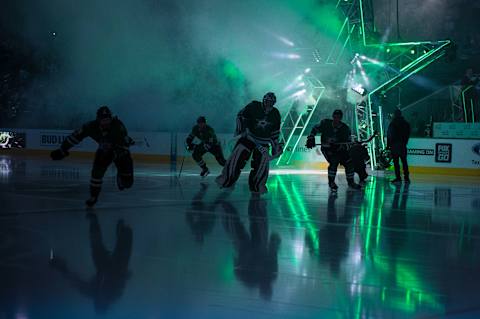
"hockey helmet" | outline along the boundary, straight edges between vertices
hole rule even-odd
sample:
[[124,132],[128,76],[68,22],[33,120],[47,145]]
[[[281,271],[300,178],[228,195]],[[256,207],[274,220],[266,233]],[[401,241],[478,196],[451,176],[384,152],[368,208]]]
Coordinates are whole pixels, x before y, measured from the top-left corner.
[[276,102],[276,97],[274,93],[273,92],[269,92],[265,94],[263,98],[263,102],[264,104],[268,101],[269,101],[273,104],[270,105],[274,105]]
[[206,123],[206,119],[205,116],[199,116],[197,119],[197,124],[204,123]]
[[108,118],[112,118],[112,113],[108,106],[102,106],[97,110],[96,117],[97,115],[97,120],[100,120]]
[[343,114],[342,110],[338,109],[337,109],[333,112],[332,117],[340,116],[338,117],[343,118]]

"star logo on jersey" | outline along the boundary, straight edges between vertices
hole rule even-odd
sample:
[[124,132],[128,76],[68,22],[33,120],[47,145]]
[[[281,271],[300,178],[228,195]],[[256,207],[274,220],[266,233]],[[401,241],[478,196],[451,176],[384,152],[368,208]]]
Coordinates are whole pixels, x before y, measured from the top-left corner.
[[270,123],[265,119],[260,119],[262,120],[257,120],[257,124],[256,125],[258,128],[265,129]]

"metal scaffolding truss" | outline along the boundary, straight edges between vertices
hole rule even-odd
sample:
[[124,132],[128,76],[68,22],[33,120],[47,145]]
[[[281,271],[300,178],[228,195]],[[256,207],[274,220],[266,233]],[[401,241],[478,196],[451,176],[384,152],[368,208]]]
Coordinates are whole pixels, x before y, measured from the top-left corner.
[[[314,76],[313,72],[304,75],[304,80],[306,87],[305,99],[299,98],[293,101],[282,123],[280,140],[284,145],[285,152],[280,156],[276,162],[277,165],[289,165],[297,149],[298,145],[318,107],[320,101],[325,91],[325,87],[321,81]],[[325,65],[337,65],[345,52],[348,45],[363,43],[362,36],[365,32],[365,28],[373,27],[373,8],[371,4],[371,0],[336,0],[336,7],[343,16],[344,21],[340,31],[325,60]],[[316,48],[313,51],[314,62],[319,63],[322,59],[322,55]],[[363,10],[363,7],[371,9]],[[358,3],[362,3],[361,7]]]
[[464,104],[462,100],[462,87],[459,85],[453,85],[449,87],[450,91],[450,99],[452,106],[452,121],[457,122],[465,121],[466,117],[465,111]]
[[[374,130],[380,131],[380,136],[369,145],[372,168],[376,167],[376,157],[379,148],[385,148],[384,130],[382,123],[382,106],[378,103],[374,105],[375,96],[381,96],[443,56],[447,47],[452,43],[448,40],[440,41],[406,42],[392,43],[378,43],[380,39],[377,39],[374,17],[373,5],[371,0],[336,0],[336,7],[343,13],[344,21],[336,40],[329,53],[327,63],[336,65],[350,44],[351,50],[357,48],[363,56],[373,56],[377,59],[364,59],[363,64],[368,65],[369,63],[373,65],[373,74],[368,74],[373,77],[382,72],[383,81],[369,92],[363,102],[354,104],[357,129],[357,138],[363,140],[372,134]],[[382,54],[385,61],[378,61],[379,52],[389,54]],[[463,106],[469,103],[463,102]]]
[[[345,19],[340,31],[327,59],[327,63],[336,64],[349,44],[360,51],[355,57],[356,60],[359,56],[368,57],[375,57],[375,59],[365,58],[363,65],[371,64],[373,67],[369,76],[374,77],[381,73],[383,81],[370,91],[363,102],[354,104],[355,117],[357,128],[357,139],[362,140],[367,138],[376,130],[380,132],[379,137],[369,144],[369,150],[372,168],[376,168],[376,158],[379,148],[385,148],[385,143],[382,116],[382,105],[373,103],[374,98],[383,95],[416,73],[420,71],[444,55],[447,47],[451,44],[449,40],[439,41],[408,42],[390,43],[380,43],[376,37],[376,32],[372,0],[337,0],[337,7],[344,15]],[[378,61],[379,52],[383,57],[383,61]]]
[[276,165],[289,165],[301,139],[317,108],[325,90],[325,87],[320,80],[310,73],[304,76],[304,80],[306,89],[304,97],[295,99],[292,103],[282,123],[281,128],[280,142],[284,144],[284,153],[276,160]]
[[[376,130],[380,135],[369,144],[369,150],[372,168],[376,167],[378,149],[385,147],[382,107],[377,101],[381,100],[381,96],[443,56],[447,47],[452,43],[448,40],[438,41],[388,43],[377,43],[381,41],[376,32],[372,0],[335,0],[336,8],[342,17],[343,22],[335,41],[328,53],[324,64],[337,67],[345,54],[352,54],[356,51],[355,59],[364,57],[363,63],[366,67],[368,76],[377,78],[375,87],[369,87],[362,104],[354,104],[356,130],[358,139],[362,140],[367,138]],[[298,145],[318,107],[321,98],[325,90],[324,85],[310,73],[304,77],[308,87],[305,94],[308,98],[306,103],[303,98],[295,100],[291,105],[284,119],[281,129],[281,140],[285,145],[285,153],[280,156],[276,163],[277,165],[290,164]],[[314,54],[316,63],[320,61],[320,54],[315,49]]]
[[470,85],[466,87],[461,89],[460,96],[461,101],[463,108],[463,115],[465,122],[470,122],[474,123],[474,122],[479,119],[475,119],[475,104],[474,99],[470,96],[467,95],[476,89],[474,85]]
[[343,23],[335,42],[330,50],[326,60],[326,64],[337,64],[348,46],[358,47],[367,44],[367,35],[372,34],[376,31],[375,26],[372,0],[337,0],[336,8],[341,14],[343,18]]
[[391,60],[378,66],[387,76],[382,83],[377,86],[367,94],[366,103],[367,123],[368,121],[367,136],[376,130],[380,133],[378,138],[374,139],[369,146],[372,168],[376,167],[377,154],[380,148],[385,148],[384,129],[382,123],[382,106],[378,103],[373,103],[374,99],[383,95],[432,63],[445,55],[446,49],[451,43],[448,39],[443,41],[427,42],[393,43],[387,43],[376,45],[368,45],[369,48],[388,50],[394,47],[398,47],[403,48]]

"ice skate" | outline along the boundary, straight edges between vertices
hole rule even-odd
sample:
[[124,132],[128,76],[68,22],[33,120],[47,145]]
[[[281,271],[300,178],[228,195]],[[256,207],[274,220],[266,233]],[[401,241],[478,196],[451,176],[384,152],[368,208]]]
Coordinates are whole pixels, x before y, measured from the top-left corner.
[[90,198],[85,201],[87,202],[85,202],[88,208],[92,208],[97,202],[98,201],[98,197],[93,196],[91,197]]
[[336,192],[338,191],[338,187],[336,183],[334,182],[329,182],[329,187],[331,192]]
[[393,184],[398,184],[402,182],[401,178],[394,178],[396,179],[389,181]]
[[349,188],[351,189],[358,190],[362,188],[360,185],[354,182],[352,182],[348,184]]
[[205,177],[209,175],[210,172],[209,171],[208,167],[204,167],[203,169],[202,167],[202,170],[200,174],[201,177]]
[[251,190],[251,193],[255,195],[262,195],[268,193],[268,190],[266,186],[261,186],[257,189],[259,190]]

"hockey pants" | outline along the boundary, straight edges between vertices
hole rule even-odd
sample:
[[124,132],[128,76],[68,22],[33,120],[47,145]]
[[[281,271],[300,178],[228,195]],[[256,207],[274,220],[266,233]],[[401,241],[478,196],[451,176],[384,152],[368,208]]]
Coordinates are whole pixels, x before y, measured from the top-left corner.
[[204,143],[201,143],[196,146],[193,152],[192,156],[195,161],[202,169],[206,167],[206,164],[203,159],[203,155],[208,152],[212,154],[220,165],[223,166],[225,165],[226,161],[224,157],[222,149],[220,144],[211,145],[208,149]]
[[92,197],[98,197],[101,190],[104,174],[112,162],[114,163],[117,169],[117,185],[120,190],[131,187],[134,181],[133,174],[133,163],[130,152],[127,150],[123,150],[116,152],[99,149],[96,153],[91,174],[90,189],[90,193]]
[[345,167],[346,179],[349,184],[354,182],[354,169],[353,165],[352,160],[347,150],[343,150],[333,151],[326,148],[322,148],[321,150],[324,156],[329,163],[328,170],[328,177],[329,183],[333,183],[335,180],[337,169],[339,164]]
[[[257,192],[266,190],[266,184],[269,172],[269,161],[268,152],[261,152],[258,148],[255,143],[245,138],[240,138],[225,165],[221,174],[217,179],[217,183],[222,187],[227,188],[233,186],[238,179],[242,170],[251,156],[253,157],[251,163],[251,170],[249,176],[249,187],[252,192]],[[268,145],[264,147],[268,150]]]

